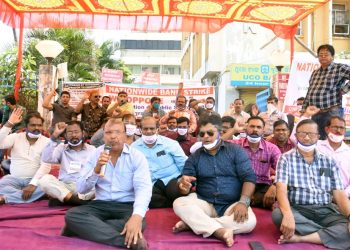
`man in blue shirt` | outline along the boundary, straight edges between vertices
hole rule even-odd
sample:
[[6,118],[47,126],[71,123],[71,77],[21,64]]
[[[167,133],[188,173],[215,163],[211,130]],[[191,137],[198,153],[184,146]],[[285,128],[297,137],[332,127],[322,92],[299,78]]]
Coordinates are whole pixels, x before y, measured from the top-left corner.
[[[81,174],[81,168],[95,151],[95,147],[84,142],[82,122],[76,121],[72,121],[67,123],[61,122],[56,123],[51,139],[44,149],[41,157],[43,162],[54,164],[60,164],[60,167],[58,179],[53,175],[47,174],[40,178],[39,185],[42,190],[52,198],[49,201],[49,207],[66,204],[73,205],[78,205],[85,204],[86,202],[94,197],[94,190],[85,195],[78,194],[76,191],[76,182]],[[58,138],[65,131],[66,144],[60,143]]]
[[[203,117],[200,123],[199,135],[203,146],[190,156],[187,161],[183,170],[183,175],[178,183],[178,188],[183,195],[189,194],[188,196],[177,198],[173,204],[174,212],[182,219],[174,226],[173,231],[178,232],[191,229],[194,233],[203,235],[203,237],[208,237],[212,235],[222,241],[230,248],[234,243],[233,234],[246,233],[252,231],[256,224],[256,218],[250,206],[250,199],[254,193],[256,177],[247,154],[240,146],[220,140],[220,133],[222,124],[221,119],[215,116]],[[196,193],[190,193],[191,187],[196,184]]]
[[180,196],[177,187],[177,179],[181,174],[184,165],[187,158],[178,142],[163,136],[157,134],[157,122],[155,118],[151,117],[144,117],[141,123],[142,137],[133,143],[132,146],[142,152],[147,158],[151,173],[151,177],[153,185],[152,198],[150,204],[150,208],[171,207],[174,200]]
[[66,225],[61,235],[68,236],[77,236],[80,238],[119,247],[125,247],[133,249],[147,249],[147,243],[143,237],[142,230],[143,219],[148,207],[152,192],[152,187],[147,160],[142,153],[136,150],[125,143],[126,139],[125,126],[122,121],[112,118],[105,124],[104,135],[104,142],[112,148],[109,153],[101,145],[90,158],[85,166],[83,167],[82,174],[77,183],[77,192],[84,194],[90,192],[94,187],[96,190],[96,199],[85,205],[71,209],[67,213],[65,217]]

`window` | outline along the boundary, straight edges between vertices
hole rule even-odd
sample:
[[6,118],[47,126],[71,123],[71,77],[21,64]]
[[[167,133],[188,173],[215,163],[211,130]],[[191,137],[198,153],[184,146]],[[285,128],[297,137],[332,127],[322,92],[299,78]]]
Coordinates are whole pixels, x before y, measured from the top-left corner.
[[302,22],[301,21],[298,25],[297,30],[295,35],[300,36],[304,35],[303,34],[302,26]]
[[345,36],[349,35],[349,13],[347,10],[346,5],[342,4],[333,4],[332,7],[333,7],[332,14],[332,21],[333,31],[333,35],[341,36]]
[[131,70],[132,74],[137,75],[141,73],[141,65],[130,65],[127,67]]
[[175,75],[180,75],[180,66],[174,65],[166,65],[162,67],[162,74]]
[[145,71],[153,73],[159,73],[160,69],[160,66],[150,65],[145,65],[143,66],[142,67],[142,71]]
[[121,40],[120,49],[133,49],[152,50],[181,50],[181,41],[171,40]]

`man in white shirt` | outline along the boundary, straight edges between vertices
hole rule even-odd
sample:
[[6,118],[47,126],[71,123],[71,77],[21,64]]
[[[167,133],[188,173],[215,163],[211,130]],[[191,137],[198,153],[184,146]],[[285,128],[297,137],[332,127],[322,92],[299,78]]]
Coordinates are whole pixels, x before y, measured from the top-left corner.
[[[44,148],[49,141],[49,139],[41,135],[44,120],[38,112],[28,113],[24,120],[26,127],[26,132],[10,134],[9,133],[14,125],[22,121],[22,115],[23,111],[20,109],[15,109],[7,122],[0,130],[0,149],[11,149],[11,156],[10,175],[7,175],[0,179],[0,204],[9,203],[26,203],[34,201],[44,195],[43,191],[37,186],[41,176],[50,171],[50,165],[41,162],[41,155]],[[42,166],[39,171],[40,164]]]
[[350,198],[350,147],[344,143],[344,136],[346,132],[345,121],[344,119],[338,116],[332,116],[326,123],[325,131],[327,134],[327,140],[319,140],[317,144],[317,149],[321,152],[325,154],[334,158],[339,168],[343,186],[349,198]]

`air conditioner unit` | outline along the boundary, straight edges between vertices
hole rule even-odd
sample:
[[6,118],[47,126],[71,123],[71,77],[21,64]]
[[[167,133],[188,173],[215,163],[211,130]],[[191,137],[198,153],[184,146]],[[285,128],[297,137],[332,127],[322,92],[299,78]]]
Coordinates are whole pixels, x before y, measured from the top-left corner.
[[333,25],[333,34],[336,35],[349,35],[349,24],[337,24]]

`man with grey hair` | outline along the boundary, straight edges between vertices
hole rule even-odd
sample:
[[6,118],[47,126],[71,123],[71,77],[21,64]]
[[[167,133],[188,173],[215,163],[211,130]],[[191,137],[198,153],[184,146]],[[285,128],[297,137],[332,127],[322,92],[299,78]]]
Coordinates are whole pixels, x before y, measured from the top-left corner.
[[[299,122],[296,128],[297,147],[282,155],[278,163],[276,179],[278,208],[273,211],[272,216],[273,221],[282,233],[278,241],[279,244],[286,243],[290,243],[303,242],[323,245],[328,248],[341,249],[346,249],[350,248],[350,202],[345,191],[343,189],[337,164],[334,159],[319,152],[316,147],[319,136],[317,123],[310,119],[306,119]],[[336,205],[331,202],[334,201]]]

